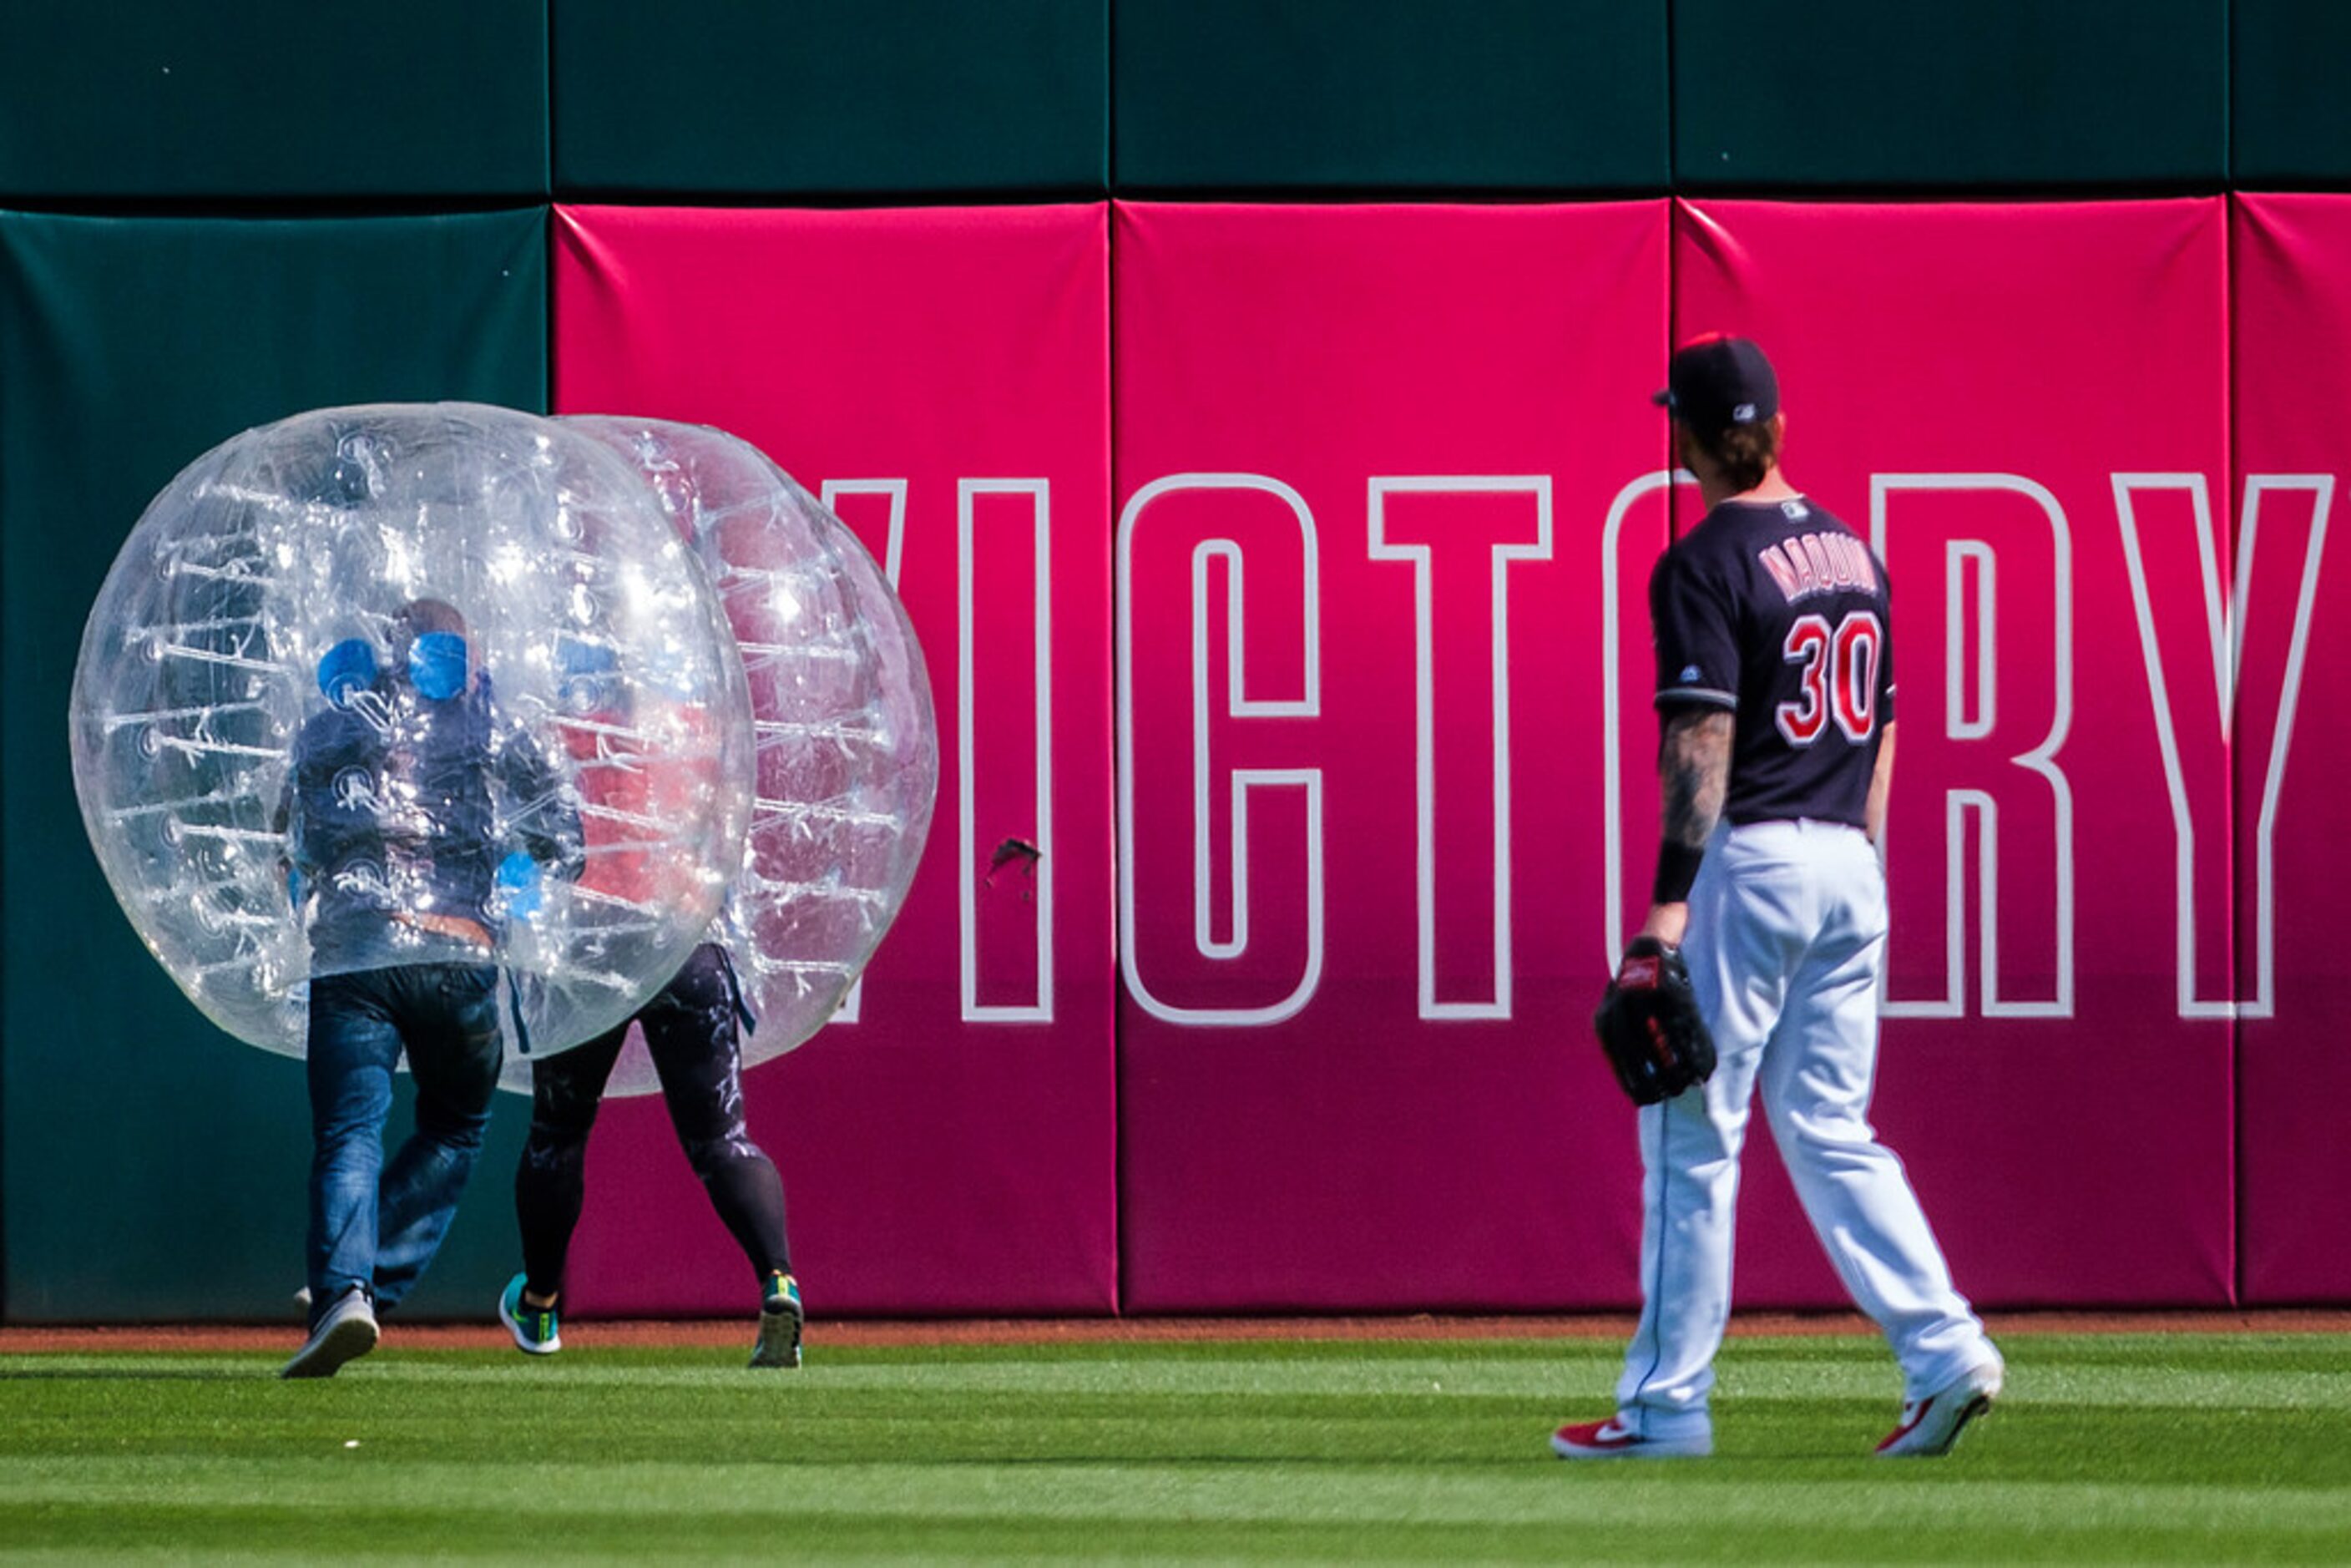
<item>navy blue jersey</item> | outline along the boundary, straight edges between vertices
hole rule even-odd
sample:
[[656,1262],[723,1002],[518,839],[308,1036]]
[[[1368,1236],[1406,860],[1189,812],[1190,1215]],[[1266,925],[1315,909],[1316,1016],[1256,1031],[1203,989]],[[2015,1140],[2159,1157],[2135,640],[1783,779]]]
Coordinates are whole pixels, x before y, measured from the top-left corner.
[[1661,711],[1690,705],[1718,706],[1735,714],[1735,736],[1723,815],[1733,823],[1803,819],[1861,825],[1882,730],[1895,716],[1888,590],[1883,570],[1859,536],[1810,499],[1724,502],[1661,557],[1649,583]]

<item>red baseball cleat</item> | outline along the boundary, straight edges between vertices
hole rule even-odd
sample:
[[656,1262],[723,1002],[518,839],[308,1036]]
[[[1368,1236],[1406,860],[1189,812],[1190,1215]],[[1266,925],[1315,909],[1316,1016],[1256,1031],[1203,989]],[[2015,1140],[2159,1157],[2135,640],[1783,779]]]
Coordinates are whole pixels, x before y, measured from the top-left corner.
[[1876,1446],[1878,1457],[1938,1457],[1949,1451],[1970,1422],[1989,1410],[2003,1386],[2003,1365],[1997,1357],[1970,1370],[1956,1381],[1922,1400],[1905,1403],[1900,1425]]
[[1619,1458],[1664,1458],[1706,1457],[1711,1454],[1711,1434],[1703,1433],[1670,1437],[1643,1437],[1622,1426],[1614,1416],[1605,1421],[1561,1427],[1552,1437],[1551,1445],[1558,1458],[1572,1459]]

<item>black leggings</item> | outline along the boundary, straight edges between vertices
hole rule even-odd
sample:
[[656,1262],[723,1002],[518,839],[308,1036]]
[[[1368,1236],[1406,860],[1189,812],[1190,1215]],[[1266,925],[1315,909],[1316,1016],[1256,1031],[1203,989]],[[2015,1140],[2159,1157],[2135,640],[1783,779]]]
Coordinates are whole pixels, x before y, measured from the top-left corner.
[[[789,1271],[782,1183],[774,1164],[748,1137],[742,1090],[735,977],[720,947],[704,943],[666,987],[632,1019],[641,1025],[679,1142],[717,1212],[763,1281],[771,1271]],[[627,1022],[582,1045],[535,1062],[532,1125],[515,1182],[528,1288],[537,1296],[551,1296],[560,1290],[569,1242],[584,1203],[584,1155],[601,1097],[628,1031]]]

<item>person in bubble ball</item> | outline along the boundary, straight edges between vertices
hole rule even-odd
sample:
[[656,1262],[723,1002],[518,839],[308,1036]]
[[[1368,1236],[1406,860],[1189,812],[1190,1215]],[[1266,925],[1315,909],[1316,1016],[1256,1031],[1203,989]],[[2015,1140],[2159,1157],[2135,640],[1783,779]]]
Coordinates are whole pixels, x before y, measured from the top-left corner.
[[[748,1134],[743,1092],[740,1034],[756,1026],[724,946],[706,940],[635,1018],[572,1050],[533,1061],[533,1114],[514,1186],[525,1269],[509,1281],[497,1303],[498,1314],[522,1352],[541,1356],[560,1351],[559,1308],[569,1243],[585,1203],[585,1147],[631,1023],[640,1024],[678,1141],[714,1208],[752,1266],[761,1293],[752,1368],[799,1367],[805,1315],[787,1243],[784,1188],[776,1166]],[[687,730],[711,722],[705,711],[646,692],[638,700],[662,711],[622,713],[597,649],[566,648],[568,706],[592,713],[598,722],[567,731],[575,748],[611,761],[616,729],[637,737],[630,767],[583,769],[594,804],[619,820],[660,816],[672,792],[694,788],[694,778],[663,758],[708,749],[688,744]],[[663,880],[675,872],[657,856],[623,850],[597,855],[581,884],[631,902],[658,901],[671,895]]]
[[[441,600],[415,599],[392,617],[387,665],[363,639],[340,643],[321,660],[319,682],[329,703],[298,733],[277,818],[287,844],[287,888],[304,919],[313,956],[306,1061],[314,1133],[306,1252],[310,1332],[282,1376],[325,1377],[377,1343],[377,1312],[393,1307],[423,1272],[443,1240],[481,1144],[502,1062],[496,946],[503,910],[516,886],[534,883],[538,869],[576,877],[583,859],[580,822],[572,792],[523,728],[500,715],[488,674],[471,669],[464,616]],[[387,1165],[381,1149],[394,1071],[404,1052],[416,1082],[415,1127]]]

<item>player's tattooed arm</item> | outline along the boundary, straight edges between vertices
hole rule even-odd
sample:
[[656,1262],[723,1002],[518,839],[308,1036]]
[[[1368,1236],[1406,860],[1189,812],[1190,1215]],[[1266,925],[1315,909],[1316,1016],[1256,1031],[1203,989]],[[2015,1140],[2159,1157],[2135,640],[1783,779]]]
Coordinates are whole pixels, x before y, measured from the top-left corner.
[[1683,939],[1687,921],[1687,887],[1719,818],[1726,797],[1734,727],[1733,714],[1719,709],[1685,709],[1667,716],[1661,738],[1659,762],[1663,800],[1662,839],[1657,887],[1641,933],[1674,946]]
[[1667,841],[1702,850],[1719,819],[1726,795],[1734,731],[1734,716],[1728,710],[1710,708],[1683,708],[1667,717],[1661,740],[1659,762],[1663,800],[1662,833]]

